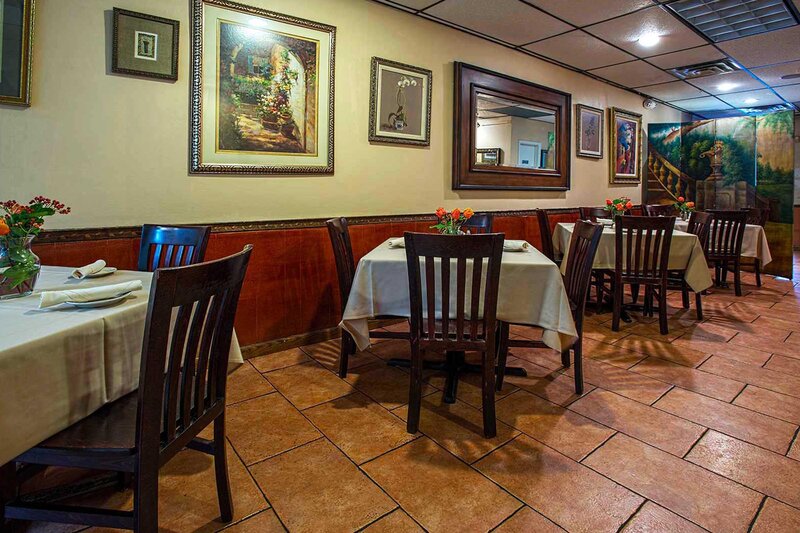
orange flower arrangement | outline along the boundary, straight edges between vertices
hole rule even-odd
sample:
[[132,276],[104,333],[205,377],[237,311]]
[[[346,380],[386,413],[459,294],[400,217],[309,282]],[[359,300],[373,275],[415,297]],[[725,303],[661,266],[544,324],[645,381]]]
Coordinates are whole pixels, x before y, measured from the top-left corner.
[[0,219],[0,236],[4,236],[10,233],[10,229],[8,225],[6,223],[4,219]]
[[461,233],[460,227],[475,214],[471,208],[465,208],[462,212],[458,207],[449,212],[440,206],[435,213],[438,219],[438,223],[430,227],[438,230],[441,234],[456,235]]
[[690,201],[688,203],[683,196],[677,197],[677,202],[672,205],[683,214],[687,214],[695,210],[695,203]]
[[603,209],[613,216],[623,214],[626,210],[630,210],[633,206],[633,204],[628,197],[620,197],[613,199],[606,199],[606,205]]

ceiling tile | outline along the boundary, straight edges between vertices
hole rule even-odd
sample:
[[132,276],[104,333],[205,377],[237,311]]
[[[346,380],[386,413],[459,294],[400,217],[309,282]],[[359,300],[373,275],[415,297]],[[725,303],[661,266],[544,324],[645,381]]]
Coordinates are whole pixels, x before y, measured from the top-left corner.
[[736,92],[752,89],[763,89],[764,85],[744,71],[738,71],[730,73],[696,78],[687,80],[690,84],[705,90],[712,94],[720,94]]
[[680,99],[685,99],[697,97],[706,96],[705,92],[682,81],[677,81],[673,82],[641,87],[637,88],[641,92],[662,100],[669,101]]
[[701,98],[673,101],[670,103],[689,111],[709,111],[729,109],[732,107],[729,105],[713,97],[705,97]]
[[648,58],[649,62],[661,68],[667,69],[686,66],[721,59],[726,56],[714,47],[709,45],[705,45],[699,47]]
[[489,9],[483,0],[445,0],[423,12],[509,43],[517,45],[525,44],[571,30],[572,27],[518,0],[494,0]]
[[775,90],[785,99],[790,102],[800,102],[800,84],[795,85],[778,87]]
[[664,82],[675,81],[675,77],[640,60],[630,62],[598,69],[590,70],[591,73],[606,79],[610,80],[628,87],[636,87],[655,84]]
[[[735,107],[739,108],[747,106],[752,107],[764,106],[769,105],[782,104],[783,100],[768,89],[763,89],[759,90],[720,95],[719,98]],[[755,99],[755,102],[748,102],[749,99]]]
[[794,74],[800,76],[800,61],[795,61],[791,62],[785,63],[768,67],[755,68],[750,71],[770,86],[790,85],[800,83],[800,78],[786,79],[781,79],[782,76]]
[[[616,45],[629,52],[640,57],[646,57],[699,46],[707,43],[676,18],[659,7],[652,7],[622,17],[597,24],[586,28],[588,32]],[[637,42],[640,36],[648,33],[654,33],[660,36],[659,42],[652,47],[644,47]]]
[[524,47],[534,52],[572,66],[585,70],[634,60],[634,57],[591,36],[583,31],[577,30],[571,32],[552,37]]
[[800,60],[800,26],[792,27],[734,40],[719,43],[720,48],[740,63],[746,67],[755,67],[791,61]]
[[437,0],[389,0],[388,2],[385,0],[378,0],[379,2],[386,3],[392,3],[401,5],[412,9],[417,10],[423,9],[431,6],[436,3]]
[[606,20],[610,18],[629,13],[638,9],[654,5],[653,0],[530,0],[529,2],[558,17],[578,26],[582,26]]

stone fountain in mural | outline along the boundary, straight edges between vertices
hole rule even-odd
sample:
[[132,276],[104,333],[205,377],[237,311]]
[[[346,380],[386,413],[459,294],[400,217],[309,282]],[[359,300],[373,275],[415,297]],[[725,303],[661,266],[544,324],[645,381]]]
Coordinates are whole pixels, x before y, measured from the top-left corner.
[[722,210],[736,209],[752,205],[755,200],[755,191],[744,181],[739,181],[726,185],[722,171],[723,165],[723,155],[725,146],[723,141],[717,140],[709,150],[700,153],[699,158],[708,158],[711,168],[711,174],[704,180],[696,184],[696,205],[701,208],[724,209]]

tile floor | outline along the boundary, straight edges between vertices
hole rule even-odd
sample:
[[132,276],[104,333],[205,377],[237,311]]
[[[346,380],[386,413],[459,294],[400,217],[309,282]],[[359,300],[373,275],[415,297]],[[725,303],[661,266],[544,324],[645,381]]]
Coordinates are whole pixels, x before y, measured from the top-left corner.
[[[213,531],[228,527],[231,533],[286,531],[585,531],[641,531],[798,532],[800,524],[800,284],[768,277],[760,290],[746,274],[745,297],[735,298],[730,290],[716,290],[705,298],[706,321],[696,324],[693,311],[681,310],[679,295],[670,295],[670,334],[662,337],[650,319],[639,318],[619,332],[610,331],[610,314],[589,316],[586,331],[586,394],[575,397],[571,371],[560,368],[559,354],[546,350],[516,349],[510,363],[528,368],[528,378],[511,377],[497,399],[498,435],[488,440],[481,437],[480,390],[475,378],[463,381],[455,405],[441,404],[442,376],[429,375],[419,434],[405,433],[407,373],[385,365],[384,359],[408,353],[407,343],[387,340],[352,358],[349,376],[342,381],[333,371],[338,355],[338,340],[251,358],[230,377],[228,407],[231,476],[235,495],[235,522],[231,525],[218,523],[211,459],[187,450],[161,470],[160,525],[166,531]],[[130,504],[130,493],[92,496],[114,506]],[[76,529],[36,523],[30,531],[63,532]],[[536,337],[536,330],[514,327],[514,335]]]

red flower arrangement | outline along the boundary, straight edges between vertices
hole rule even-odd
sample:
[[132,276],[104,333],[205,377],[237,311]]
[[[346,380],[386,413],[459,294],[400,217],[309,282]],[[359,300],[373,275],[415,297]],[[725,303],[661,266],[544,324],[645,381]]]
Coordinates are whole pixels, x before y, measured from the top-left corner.
[[630,210],[633,206],[633,205],[630,199],[626,197],[621,197],[613,199],[606,199],[606,205],[603,209],[613,216],[618,215],[622,215],[626,210]]
[[441,234],[456,235],[461,233],[461,226],[474,215],[474,211],[469,208],[465,208],[462,212],[458,207],[449,212],[440,206],[435,213],[438,219],[438,223],[430,227],[437,229]]

